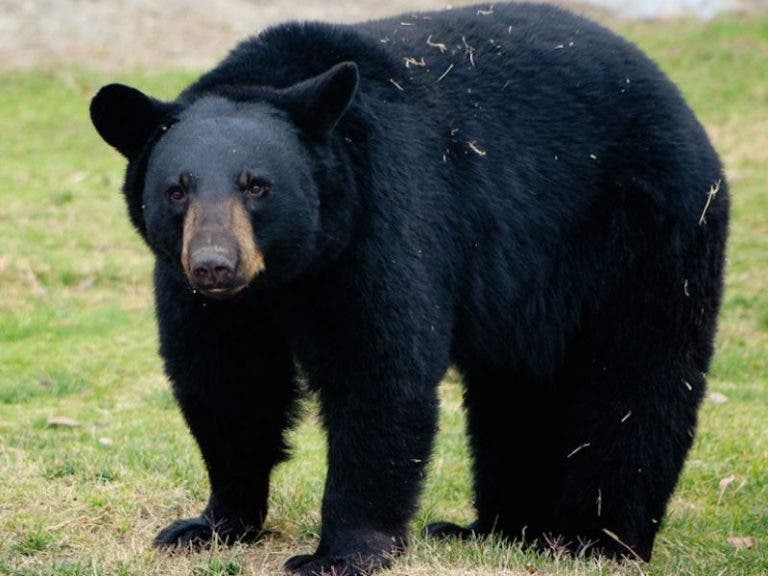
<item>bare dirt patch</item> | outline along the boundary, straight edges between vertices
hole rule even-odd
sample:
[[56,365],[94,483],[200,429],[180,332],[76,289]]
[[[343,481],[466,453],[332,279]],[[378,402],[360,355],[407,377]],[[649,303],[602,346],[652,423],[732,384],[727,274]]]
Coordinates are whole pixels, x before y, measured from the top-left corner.
[[[179,67],[200,69],[212,65],[230,50],[238,40],[255,34],[264,27],[286,20],[319,20],[343,23],[362,21],[402,13],[437,9],[473,3],[490,10],[494,1],[485,3],[471,0],[305,0],[301,1],[257,0],[121,0],[0,0],[0,69],[30,68],[49,69],[65,64],[75,64],[89,68],[103,69],[160,68]],[[631,16],[619,0],[548,0],[604,20],[605,12],[589,4],[603,4]],[[768,0],[716,0],[721,9],[746,10],[768,6]]]
[[244,0],[164,0],[160,2],[146,0],[0,0],[0,68],[50,68],[62,63],[77,63],[86,67],[104,69],[146,67],[175,67],[198,68],[210,65],[229,51],[238,40],[254,34],[269,25],[288,19],[351,22],[365,20],[408,11],[443,9],[447,3],[440,0],[351,1],[326,1],[310,0],[303,2]]

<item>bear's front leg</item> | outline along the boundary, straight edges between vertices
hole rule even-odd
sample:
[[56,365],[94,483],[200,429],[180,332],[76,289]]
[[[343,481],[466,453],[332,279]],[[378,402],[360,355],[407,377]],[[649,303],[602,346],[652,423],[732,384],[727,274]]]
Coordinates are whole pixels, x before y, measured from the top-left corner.
[[367,380],[344,386],[324,387],[321,392],[324,419],[328,432],[328,471],[322,509],[322,530],[320,544],[315,554],[291,558],[285,565],[286,571],[304,576],[344,574],[348,576],[368,574],[388,563],[405,549],[407,542],[407,523],[415,510],[426,463],[429,457],[435,430],[438,404],[434,385],[402,381],[375,384]]
[[269,319],[237,302],[215,302],[193,295],[185,288],[173,290],[173,282],[161,275],[157,280],[157,312],[160,329],[161,350],[174,393],[189,427],[200,449],[208,472],[212,492],[206,507],[199,516],[175,521],[158,533],[153,544],[161,548],[203,547],[216,537],[226,542],[254,540],[260,533],[266,515],[270,473],[274,465],[285,457],[283,432],[291,419],[296,393],[292,355],[270,329]]

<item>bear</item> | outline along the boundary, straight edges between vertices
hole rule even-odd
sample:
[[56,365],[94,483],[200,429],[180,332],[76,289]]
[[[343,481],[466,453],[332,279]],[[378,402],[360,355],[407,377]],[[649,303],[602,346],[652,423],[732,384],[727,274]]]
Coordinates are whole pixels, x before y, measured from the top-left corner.
[[729,201],[722,165],[705,132],[673,83],[634,45],[584,17],[548,5],[501,4],[414,14],[350,25],[291,22],[270,27],[242,43],[171,101],[159,100],[127,85],[101,87],[90,103],[91,120],[101,137],[128,160],[123,189],[131,221],[154,255],[154,290],[161,356],[177,402],[203,456],[210,482],[210,498],[199,516],[170,523],[154,540],[161,549],[258,539],[265,523],[271,469],[290,454],[284,433],[297,420],[297,402],[306,394],[316,394],[327,439],[327,470],[317,551],[288,559],[284,570],[296,574],[370,574],[404,552],[438,424],[437,385],[452,365],[462,379],[472,460],[476,519],[466,527],[439,521],[425,527],[426,536],[466,538],[494,535],[531,544],[556,541],[570,551],[647,561],[692,441],[711,359],[722,290]]

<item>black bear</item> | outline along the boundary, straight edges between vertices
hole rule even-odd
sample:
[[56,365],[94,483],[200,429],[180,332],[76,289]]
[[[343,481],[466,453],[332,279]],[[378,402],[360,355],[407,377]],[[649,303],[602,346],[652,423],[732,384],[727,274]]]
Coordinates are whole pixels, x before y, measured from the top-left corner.
[[200,517],[175,521],[157,535],[158,547],[206,543],[216,534],[229,541],[256,539],[266,516],[270,470],[288,454],[283,435],[294,419],[300,369],[319,400],[328,443],[328,470],[323,501],[321,538],[316,553],[290,558],[285,570],[299,574],[364,574],[389,563],[404,547],[433,442],[438,414],[437,385],[451,364],[463,376],[478,518],[468,527],[441,522],[427,527],[428,535],[465,537],[493,533],[540,543],[554,537],[570,549],[647,560],[692,439],[711,355],[721,294],[728,215],[727,187],[717,155],[677,89],[639,49],[589,20],[557,8],[530,4],[497,5],[411,15],[354,25],[290,23],[268,29],[243,44],[169,103],[123,85],[107,85],[91,100],[91,118],[100,135],[128,159],[124,188],[130,219],[156,256],[154,280],[162,356],[174,393],[207,465],[212,494]]

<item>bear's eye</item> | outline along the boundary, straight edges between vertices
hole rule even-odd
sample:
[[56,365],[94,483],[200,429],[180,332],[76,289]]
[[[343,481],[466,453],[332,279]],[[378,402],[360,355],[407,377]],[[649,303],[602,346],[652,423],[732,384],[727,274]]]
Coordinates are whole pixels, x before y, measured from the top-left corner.
[[180,174],[178,182],[170,185],[166,191],[167,198],[173,203],[177,203],[177,204],[185,202],[187,198],[191,183],[191,176],[189,172],[185,171]]
[[269,193],[271,189],[271,183],[262,177],[255,176],[249,172],[245,171],[240,174],[238,178],[238,186],[241,192],[248,197],[257,199],[263,197]]
[[174,203],[181,203],[185,201],[187,197],[187,193],[185,189],[179,185],[172,185],[167,189],[166,194],[169,200]]

